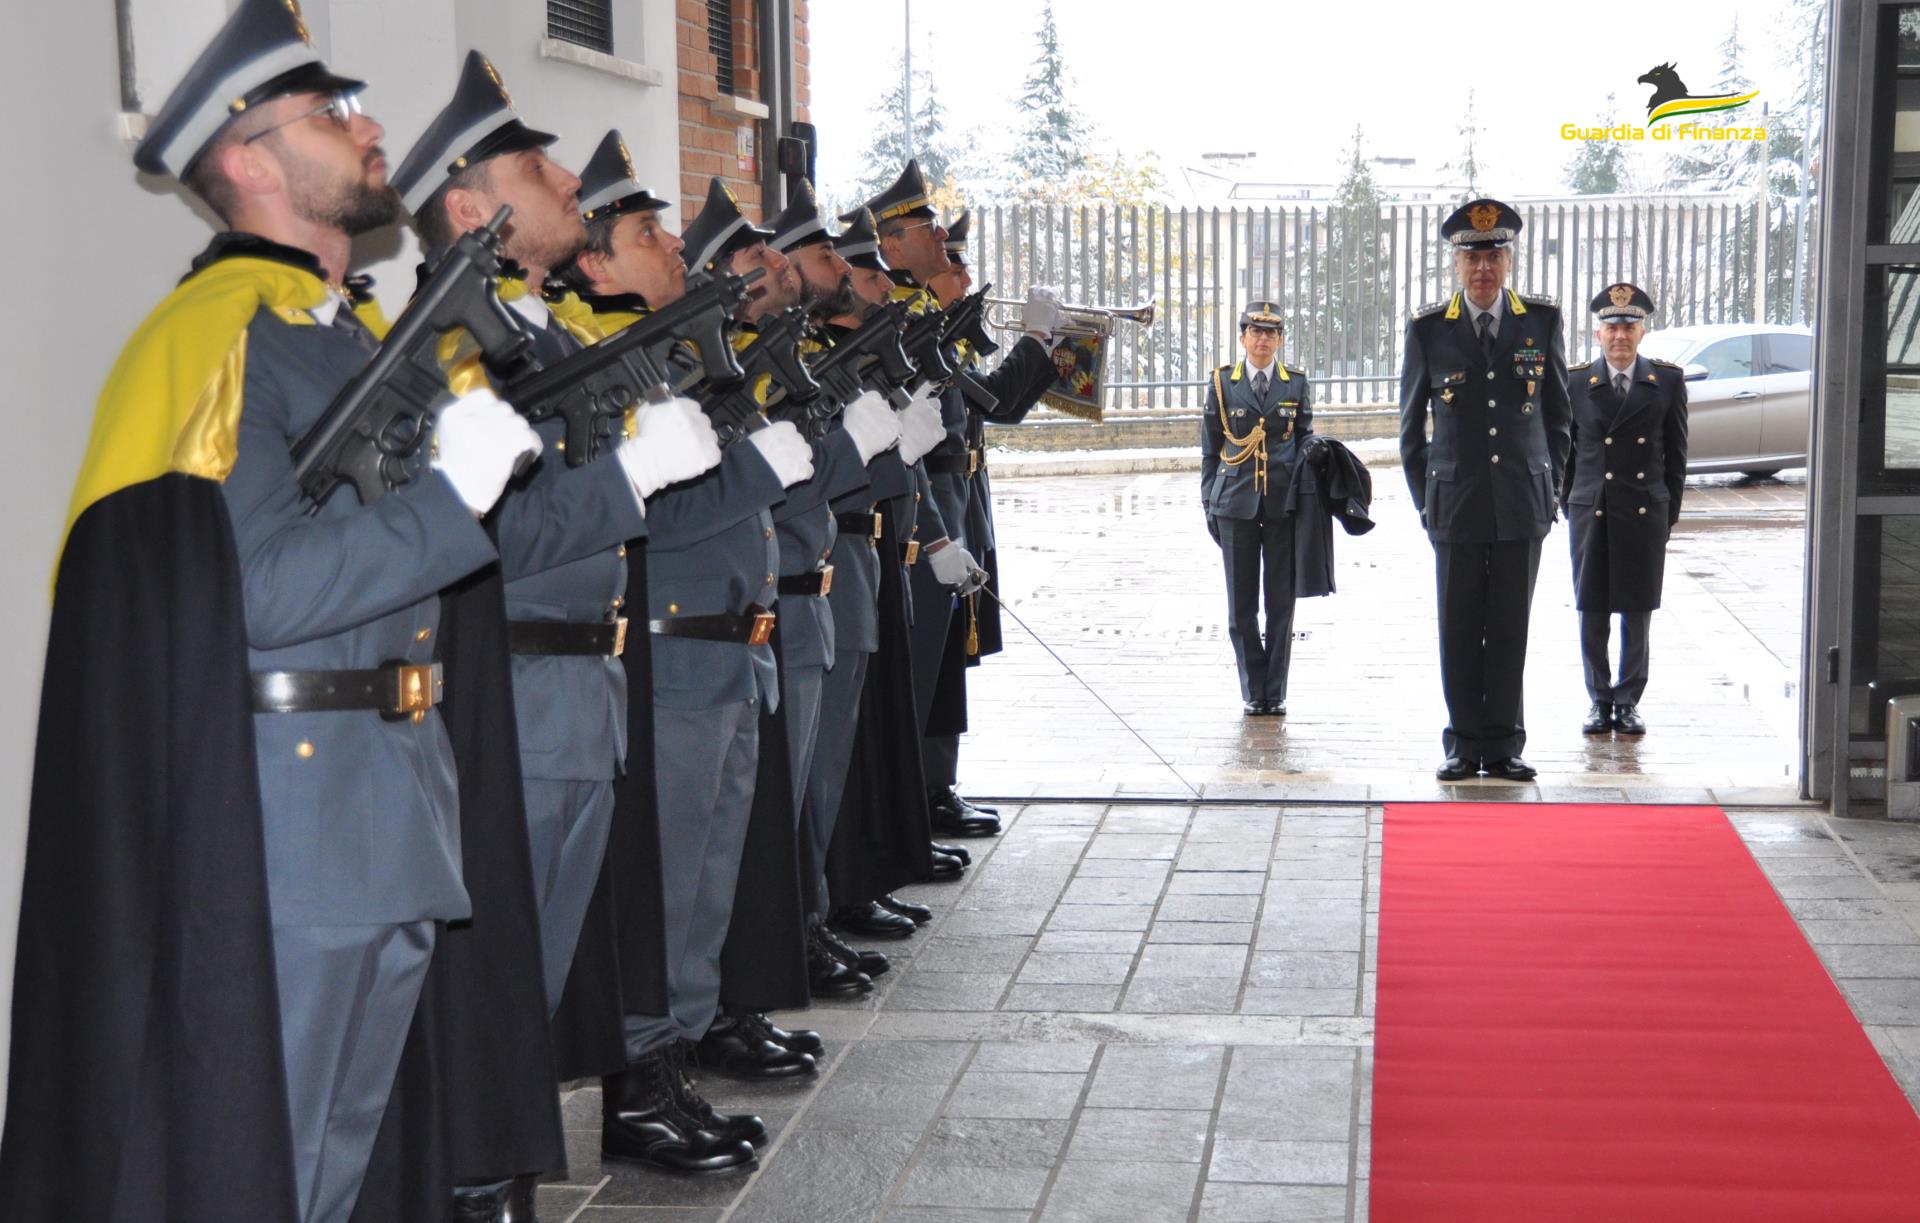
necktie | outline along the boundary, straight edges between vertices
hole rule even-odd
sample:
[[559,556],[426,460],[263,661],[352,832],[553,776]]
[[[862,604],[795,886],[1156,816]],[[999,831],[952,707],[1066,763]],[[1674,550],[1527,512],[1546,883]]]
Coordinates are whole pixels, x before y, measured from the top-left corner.
[[1494,340],[1493,315],[1489,312],[1480,315],[1477,321],[1480,339],[1484,353],[1490,357],[1494,346]]
[[1264,401],[1269,386],[1267,373],[1263,370],[1256,373],[1253,383],[1253,388],[1257,399]]
[[1625,373],[1617,373],[1614,378],[1613,384],[1618,402],[1623,405],[1628,393],[1628,379]]

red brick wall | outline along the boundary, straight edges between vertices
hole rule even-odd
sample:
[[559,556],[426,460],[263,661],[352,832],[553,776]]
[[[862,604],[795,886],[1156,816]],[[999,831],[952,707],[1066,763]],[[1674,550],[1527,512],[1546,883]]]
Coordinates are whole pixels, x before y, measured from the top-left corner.
[[[677,0],[679,104],[682,181],[682,217],[689,222],[704,204],[710,179],[716,175],[726,180],[747,216],[761,220],[763,203],[758,178],[762,158],[773,152],[765,122],[717,105],[716,58],[708,49],[708,10],[704,0]],[[735,96],[762,101],[760,70],[761,42],[754,0],[732,0],[735,60]],[[805,0],[795,0],[795,62],[799,118],[808,114],[807,15]],[[742,129],[750,133],[751,159],[740,158]]]

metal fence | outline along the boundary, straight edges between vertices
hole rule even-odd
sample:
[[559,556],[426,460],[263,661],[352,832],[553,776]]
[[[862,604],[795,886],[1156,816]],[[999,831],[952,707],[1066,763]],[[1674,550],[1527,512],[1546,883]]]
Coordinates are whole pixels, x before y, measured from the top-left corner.
[[[1451,249],[1437,234],[1452,205],[1387,205],[1376,212],[1324,207],[1178,210],[1159,207],[988,206],[974,209],[975,281],[993,283],[995,296],[1022,297],[1031,285],[1052,285],[1069,303],[1131,305],[1156,300],[1159,312],[1151,328],[1120,323],[1109,347],[1106,411],[1118,415],[1195,410],[1212,369],[1239,356],[1235,324],[1246,300],[1279,300],[1289,320],[1283,359],[1309,370],[1318,404],[1373,405],[1395,403],[1407,313],[1454,291]],[[1515,250],[1514,289],[1552,295],[1562,303],[1568,359],[1576,363],[1594,352],[1587,300],[1607,285],[1624,279],[1642,285],[1658,304],[1654,326],[1808,319],[1814,272],[1796,253],[1818,250],[1814,223],[1799,227],[1796,200],[1763,212],[1757,202],[1697,197],[1650,197],[1593,203],[1522,205],[1525,227]]]

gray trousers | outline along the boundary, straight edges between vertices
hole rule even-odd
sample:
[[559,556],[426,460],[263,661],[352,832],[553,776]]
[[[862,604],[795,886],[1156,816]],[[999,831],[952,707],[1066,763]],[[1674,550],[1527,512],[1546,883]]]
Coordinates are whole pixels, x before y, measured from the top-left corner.
[[301,1223],[345,1223],[353,1211],[392,1088],[393,1080],[424,980],[436,935],[435,922],[420,921],[396,925],[340,926],[277,926],[272,930],[290,1113],[298,1211]]
[[604,862],[614,808],[612,781],[562,781],[527,778],[523,782],[535,898],[539,915],[546,999],[550,1016],[557,1009],[584,920]]
[[829,908],[825,871],[828,849],[835,830],[855,742],[861,693],[871,656],[863,651],[840,649],[835,667],[824,675],[816,746],[804,790],[803,815],[810,833],[813,856],[810,867],[818,883],[816,916],[824,918]]
[[[1581,647],[1588,692],[1592,701],[1627,706],[1638,705],[1647,684],[1650,658],[1649,643],[1651,612],[1581,612]],[[1609,652],[1610,624],[1616,614],[1620,623],[1620,658],[1618,679],[1610,682]]]
[[703,710],[686,710],[655,704],[655,766],[658,789],[669,1014],[662,1016],[628,1014],[624,1027],[630,1061],[678,1040],[699,1040],[717,1015],[721,977],[720,958],[731,918],[756,785],[760,706],[756,699]]
[[[1243,701],[1280,703],[1286,701],[1295,609],[1293,519],[1261,507],[1259,519],[1247,520],[1217,517],[1229,600],[1229,633],[1236,659]],[[1263,597],[1266,619],[1264,640],[1259,615]]]
[[818,665],[789,665],[782,670],[780,712],[784,715],[796,827],[803,811],[807,782],[816,757],[818,739],[821,728],[826,667]]

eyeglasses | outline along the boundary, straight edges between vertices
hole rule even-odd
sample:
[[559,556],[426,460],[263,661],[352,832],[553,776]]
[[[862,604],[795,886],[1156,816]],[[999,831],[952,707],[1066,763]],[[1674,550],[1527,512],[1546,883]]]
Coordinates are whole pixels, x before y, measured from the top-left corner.
[[927,220],[910,224],[902,225],[892,230],[889,236],[898,237],[915,230],[925,228],[934,228],[938,222],[931,220]]
[[273,125],[245,138],[241,143],[250,144],[277,130],[324,115],[343,131],[349,129],[354,118],[363,113],[357,94],[341,91],[337,91],[328,95],[327,101],[315,108],[284,121]]

